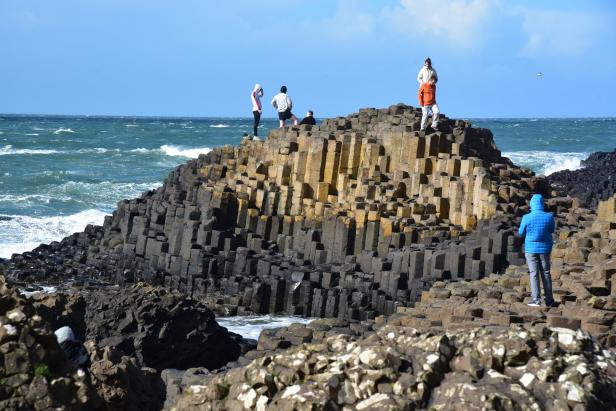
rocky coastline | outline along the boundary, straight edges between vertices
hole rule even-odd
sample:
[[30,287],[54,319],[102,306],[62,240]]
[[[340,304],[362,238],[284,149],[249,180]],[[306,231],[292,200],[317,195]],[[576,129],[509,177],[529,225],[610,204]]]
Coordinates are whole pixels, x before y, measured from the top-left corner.
[[[383,109],[367,109],[314,126],[288,127],[271,131],[265,141],[244,140],[238,147],[224,146],[174,169],[159,189],[144,193],[141,198],[121,201],[101,227],[88,226],[84,231],[1,262],[0,324],[0,408],[7,409],[326,409],[615,409],[616,402],[616,199],[610,168],[614,153],[595,153],[585,162],[586,169],[544,177],[517,166],[500,153],[489,130],[473,127],[469,122],[444,118],[439,130],[419,131],[419,109],[399,104]],[[543,193],[559,227],[552,257],[555,307],[528,308],[528,277],[517,227],[532,193]],[[214,316],[268,313],[316,317],[312,323],[262,331],[258,341],[247,340],[217,325]],[[69,364],[50,331],[69,324],[85,345],[91,360],[85,370]],[[24,298],[15,290],[39,284],[56,285],[57,292]]]
[[592,154],[581,163],[582,168],[574,171],[566,170],[561,171],[552,174],[547,177],[553,189],[559,192],[560,195],[570,196],[580,199],[582,203],[589,207],[596,207],[599,201],[606,200],[611,197],[616,193],[616,149],[612,152],[597,152]]

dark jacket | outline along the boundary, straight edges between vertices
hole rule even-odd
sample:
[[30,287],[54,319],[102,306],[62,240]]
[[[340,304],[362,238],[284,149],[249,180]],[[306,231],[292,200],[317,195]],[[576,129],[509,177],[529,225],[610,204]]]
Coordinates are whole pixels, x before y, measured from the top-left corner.
[[312,116],[307,116],[301,120],[300,125],[315,125],[316,123],[316,121],[314,117]]
[[543,197],[539,194],[535,194],[530,201],[531,212],[523,216],[519,230],[520,236],[525,236],[525,253],[535,253],[539,254],[551,252],[553,243],[552,236],[555,229],[555,223],[552,214],[544,211]]

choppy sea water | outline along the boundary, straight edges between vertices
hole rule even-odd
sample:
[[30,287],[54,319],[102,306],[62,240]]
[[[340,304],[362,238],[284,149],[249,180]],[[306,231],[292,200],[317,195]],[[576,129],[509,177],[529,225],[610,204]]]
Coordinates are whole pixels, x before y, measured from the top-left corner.
[[[0,116],[0,258],[30,250],[41,243],[54,241],[81,230],[88,224],[101,224],[105,215],[113,211],[120,199],[137,197],[143,192],[160,186],[167,175],[174,167],[215,147],[227,144],[238,144],[245,132],[252,132],[252,121],[232,118],[212,118],[206,119],[52,117]],[[273,120],[265,120],[259,133],[265,136],[268,128],[277,125]]]
[[308,318],[292,316],[260,315],[254,316],[217,317],[216,320],[220,325],[225,327],[230,331],[241,335],[245,338],[253,339],[257,340],[262,330],[267,329],[283,327],[287,326],[293,323],[297,323],[306,324],[315,318]]
[[580,119],[476,119],[471,121],[474,126],[488,128],[492,130],[497,145],[504,155],[508,157],[516,164],[527,167],[538,173],[546,175],[565,169],[574,170],[581,167],[580,162],[590,154],[597,151],[613,151],[616,147],[616,118]]
[[[252,131],[252,119],[234,118],[183,119],[177,118],[120,118],[13,116],[0,115],[0,257],[7,258],[13,253],[28,251],[42,242],[47,243],[81,230],[88,224],[101,224],[104,216],[114,210],[118,201],[139,196],[144,191],[160,186],[170,170],[189,159],[225,144],[238,144],[244,134]],[[595,151],[612,151],[616,146],[616,119],[473,119],[474,126],[492,128],[499,149],[517,164],[528,167],[539,173],[548,174],[563,169],[576,169],[587,155]],[[262,138],[269,129],[277,126],[277,121],[265,118],[259,132]]]

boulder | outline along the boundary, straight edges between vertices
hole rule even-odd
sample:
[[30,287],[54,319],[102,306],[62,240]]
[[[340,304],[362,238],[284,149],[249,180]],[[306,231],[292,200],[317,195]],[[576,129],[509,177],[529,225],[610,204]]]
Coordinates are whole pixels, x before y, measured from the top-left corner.
[[184,369],[201,366],[210,369],[218,368],[235,359],[241,354],[242,337],[231,333],[216,323],[214,313],[203,304],[185,297],[177,292],[171,292],[161,288],[142,284],[137,284],[129,287],[101,289],[87,294],[87,308],[85,318],[87,326],[87,338],[93,340],[101,347],[108,346],[120,349],[125,355],[137,357],[141,365],[153,368],[160,371],[166,368],[175,368]]

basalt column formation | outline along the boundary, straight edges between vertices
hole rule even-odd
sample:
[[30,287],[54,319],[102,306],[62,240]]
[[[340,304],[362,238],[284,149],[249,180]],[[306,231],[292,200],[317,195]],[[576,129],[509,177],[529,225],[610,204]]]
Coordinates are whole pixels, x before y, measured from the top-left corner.
[[521,241],[515,237],[512,219],[526,212],[529,194],[550,189],[545,180],[524,169],[515,166],[497,150],[490,130],[472,127],[469,122],[444,118],[440,130],[419,131],[421,111],[401,104],[384,109],[364,109],[351,116],[325,120],[320,126],[286,127],[272,131],[265,141],[244,140],[239,146],[218,148],[173,170],[161,188],[144,194],[140,199],[121,202],[116,212],[105,220],[103,234],[88,249],[88,263],[96,265],[118,282],[141,280],[160,283],[227,308],[229,312],[282,313],[364,320],[380,314],[389,314],[415,300],[436,281],[442,279],[479,279],[490,273],[502,272],[509,264],[521,263]]

